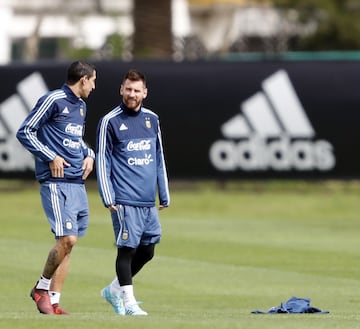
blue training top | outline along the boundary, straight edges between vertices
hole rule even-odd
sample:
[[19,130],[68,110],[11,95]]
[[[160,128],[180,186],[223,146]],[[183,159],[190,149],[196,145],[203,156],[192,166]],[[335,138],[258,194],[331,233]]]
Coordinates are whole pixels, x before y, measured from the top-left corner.
[[[41,182],[48,180],[83,183],[82,177],[83,171],[82,167],[83,159],[88,156],[95,158],[94,151],[86,145],[83,140],[84,130],[84,125],[86,114],[86,103],[80,98],[76,96],[68,86],[64,84],[61,89],[54,90],[49,92],[40,98],[35,106],[21,125],[16,136],[22,145],[35,156],[35,175],[37,180]],[[65,159],[72,166],[64,167],[64,178],[52,178],[49,164],[57,155]]]
[[156,199],[156,189],[158,189],[160,204],[167,207],[170,203],[167,175],[163,152],[162,141],[158,117],[155,113],[143,107],[137,112],[127,109],[124,104],[120,104],[101,119],[98,124],[97,135],[96,165],[99,190],[102,200],[105,206],[120,204],[135,206],[154,206]]

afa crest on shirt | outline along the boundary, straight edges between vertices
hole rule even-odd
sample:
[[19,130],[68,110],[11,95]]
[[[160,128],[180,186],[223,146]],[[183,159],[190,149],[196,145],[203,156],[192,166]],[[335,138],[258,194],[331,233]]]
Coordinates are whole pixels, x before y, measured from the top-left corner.
[[146,117],[145,120],[146,127],[150,129],[151,127],[151,122],[149,117]]

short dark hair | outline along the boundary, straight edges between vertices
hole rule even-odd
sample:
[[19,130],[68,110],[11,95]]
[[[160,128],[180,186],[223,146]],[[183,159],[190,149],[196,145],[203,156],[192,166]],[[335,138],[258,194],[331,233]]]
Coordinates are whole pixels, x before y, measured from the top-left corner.
[[123,79],[123,84],[128,78],[128,80],[133,81],[142,81],[145,87],[146,87],[146,78],[144,74],[138,70],[136,69],[130,69],[125,75]]
[[85,76],[89,78],[94,74],[92,73],[96,70],[95,66],[89,63],[81,61],[75,61],[68,67],[67,76],[67,83],[71,85],[76,83],[77,82],[83,77]]

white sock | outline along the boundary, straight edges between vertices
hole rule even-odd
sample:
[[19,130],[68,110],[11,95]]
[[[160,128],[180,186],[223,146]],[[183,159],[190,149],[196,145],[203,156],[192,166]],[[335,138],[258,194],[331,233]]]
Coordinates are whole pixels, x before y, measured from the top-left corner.
[[59,304],[61,293],[59,292],[53,291],[49,291],[50,300],[52,305],[55,304]]
[[116,276],[112,282],[111,281],[110,288],[110,292],[111,294],[120,295],[121,293],[121,288],[117,277]]
[[37,289],[45,290],[49,290],[50,287],[51,279],[43,278],[45,277],[41,276],[36,286]]
[[136,304],[136,300],[134,296],[133,285],[124,285],[126,286],[121,286],[121,292],[123,296],[125,305],[132,305]]

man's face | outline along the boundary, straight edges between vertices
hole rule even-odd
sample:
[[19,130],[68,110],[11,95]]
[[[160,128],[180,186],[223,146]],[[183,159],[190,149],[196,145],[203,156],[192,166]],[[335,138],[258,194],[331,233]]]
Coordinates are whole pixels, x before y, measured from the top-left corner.
[[120,94],[123,98],[123,102],[127,108],[132,109],[130,110],[138,111],[144,99],[146,98],[147,94],[147,89],[144,85],[142,81],[133,81],[126,79],[124,83],[121,85],[120,90]]
[[90,93],[95,89],[96,71],[93,71],[93,73],[91,77],[89,77],[85,76],[81,78],[81,82],[80,97],[84,99],[88,98]]

